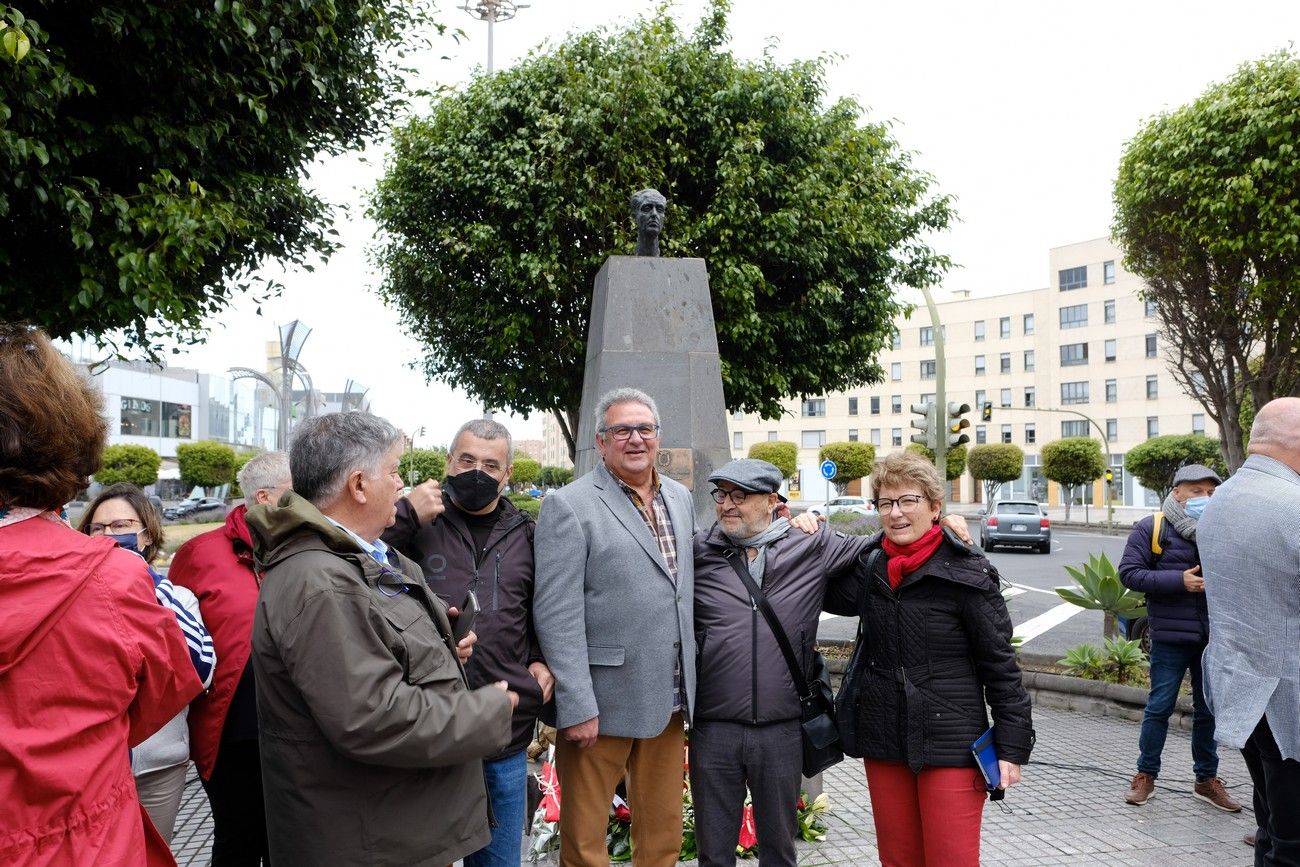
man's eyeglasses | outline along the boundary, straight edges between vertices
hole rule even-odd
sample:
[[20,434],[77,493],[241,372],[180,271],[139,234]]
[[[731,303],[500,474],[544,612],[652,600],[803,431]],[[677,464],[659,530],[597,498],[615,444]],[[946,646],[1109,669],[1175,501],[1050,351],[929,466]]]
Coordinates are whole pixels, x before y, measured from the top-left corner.
[[143,527],[143,523],[137,519],[120,519],[105,523],[90,523],[87,528],[89,536],[102,535],[106,532],[115,535],[125,534],[138,527]]
[[924,503],[929,503],[925,496],[914,495],[903,495],[895,499],[877,499],[873,501],[877,510],[883,515],[889,515],[897,504],[900,511],[905,514],[916,511]]
[[728,500],[735,505],[740,505],[744,502],[746,498],[757,492],[752,492],[737,488],[727,491],[720,489],[714,489],[710,494],[715,503],[720,504]]
[[484,460],[478,460],[468,453],[464,453],[457,458],[456,463],[459,468],[464,471],[479,469],[491,475],[495,476],[501,472],[502,467],[497,461],[488,459]]
[[656,424],[642,424],[637,426],[627,425],[613,425],[603,428],[600,432],[616,441],[625,442],[629,440],[633,432],[637,433],[642,440],[653,440],[659,436],[660,426]]

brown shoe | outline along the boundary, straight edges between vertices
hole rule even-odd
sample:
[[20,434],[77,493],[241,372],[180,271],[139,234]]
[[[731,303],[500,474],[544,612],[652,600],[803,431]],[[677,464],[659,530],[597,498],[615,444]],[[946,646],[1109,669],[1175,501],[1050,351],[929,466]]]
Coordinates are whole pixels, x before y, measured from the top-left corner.
[[1143,805],[1153,796],[1155,777],[1145,772],[1137,772],[1133,778],[1128,792],[1125,799],[1127,804],[1136,805]]
[[1253,848],[1256,846],[1257,832],[1253,831],[1242,837],[1242,842]]
[[1235,813],[1242,811],[1242,805],[1233,800],[1228,794],[1220,778],[1216,777],[1196,782],[1194,786],[1194,796],[1223,811]]

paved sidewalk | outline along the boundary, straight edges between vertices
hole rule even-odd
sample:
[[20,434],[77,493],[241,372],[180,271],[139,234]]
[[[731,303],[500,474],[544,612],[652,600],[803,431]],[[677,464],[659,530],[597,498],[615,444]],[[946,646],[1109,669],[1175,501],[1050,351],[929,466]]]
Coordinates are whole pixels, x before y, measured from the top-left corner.
[[[1012,789],[1006,801],[1008,813],[989,803],[984,812],[982,864],[1027,867],[1043,865],[1161,865],[1229,867],[1252,864],[1252,852],[1240,839],[1253,828],[1250,781],[1239,751],[1221,749],[1221,774],[1235,799],[1248,806],[1241,814],[1226,814],[1192,797],[1190,734],[1171,728],[1163,757],[1164,771],[1154,797],[1142,808],[1123,803],[1136,755],[1139,725],[1126,720],[1035,706],[1034,716],[1038,739],[1033,763],[1025,768],[1024,782]],[[827,772],[824,783],[833,805],[828,838],[820,844],[800,844],[800,865],[869,865],[879,863],[862,765],[848,760]],[[207,865],[212,830],[206,799],[196,777],[186,787],[173,847],[180,865]],[[738,864],[756,865],[753,859]]]

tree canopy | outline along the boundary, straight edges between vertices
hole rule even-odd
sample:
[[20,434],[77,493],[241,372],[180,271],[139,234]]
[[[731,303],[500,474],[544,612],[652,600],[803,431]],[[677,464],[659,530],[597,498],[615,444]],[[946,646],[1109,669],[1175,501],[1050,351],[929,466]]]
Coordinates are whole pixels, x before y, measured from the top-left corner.
[[1129,450],[1124,457],[1124,467],[1144,487],[1157,493],[1162,502],[1173,488],[1173,478],[1178,468],[1186,464],[1203,464],[1214,468],[1222,474],[1226,472],[1220,452],[1219,444],[1203,435],[1189,434],[1159,436],[1151,438]]
[[177,446],[177,459],[181,480],[187,486],[193,487],[212,488],[233,483],[236,470],[237,458],[234,449],[228,445],[210,440],[182,444]]
[[153,484],[157,481],[162,459],[157,452],[143,445],[127,444],[108,445],[104,450],[102,467],[94,476],[95,481],[107,485],[125,482],[141,487]]
[[[968,450],[965,444],[949,447],[945,452],[946,471],[945,476],[946,480],[951,482],[961,477],[967,467]],[[914,443],[906,447],[907,452],[918,454],[934,464],[936,459],[935,451],[920,443]]]
[[398,61],[429,23],[428,3],[391,0],[334,0],[320,4],[295,0],[126,3],[119,0],[23,0],[0,8],[0,220],[7,228],[0,246],[0,319],[36,322],[56,337],[89,332],[149,349],[162,332],[195,343],[209,318],[243,291],[274,292],[276,287],[252,273],[269,259],[306,268],[335,248],[329,205],[308,187],[305,171],[316,157],[356,148],[386,130],[407,91]]
[[1071,503],[1070,490],[1077,486],[1090,483],[1101,477],[1105,471],[1105,462],[1099,441],[1088,437],[1068,437],[1044,444],[1041,451],[1042,473],[1044,477],[1061,485],[1066,488],[1066,521],[1069,517]]
[[764,441],[752,444],[748,452],[748,457],[769,462],[778,468],[784,479],[791,479],[797,470],[798,447],[795,443],[782,441]]
[[1013,444],[1001,443],[975,445],[971,448],[967,459],[967,463],[973,477],[983,483],[986,503],[992,502],[1003,484],[1019,479],[1023,473],[1024,461],[1024,452]]
[[445,479],[447,462],[445,450],[437,449],[411,449],[404,452],[399,459],[399,472],[406,485],[414,486],[431,479],[440,480]]
[[901,309],[896,289],[935,282],[950,264],[926,240],[952,220],[949,198],[931,193],[931,177],[916,169],[884,123],[864,122],[862,107],[848,99],[826,106],[825,59],[780,65],[770,56],[748,63],[726,51],[725,3],[719,0],[692,35],[682,34],[664,9],[622,30],[583,33],[438,100],[432,113],[397,130],[387,168],[370,207],[382,235],[373,257],[383,274],[381,292],[400,312],[404,328],[424,343],[424,375],[465,390],[492,408],[553,412],[572,449],[580,402],[593,279],[607,257],[635,250],[629,195],[655,186],[669,201],[661,244],[663,256],[704,258],[708,266],[727,408],[776,418],[782,397],[834,391],[883,379],[877,358]]
[[874,468],[875,456],[875,448],[870,444],[858,441],[829,443],[821,447],[819,454],[819,461],[831,460],[837,465],[837,473],[830,481],[835,486],[838,493],[843,494],[848,484],[869,475]]
[[539,461],[524,455],[519,455],[513,461],[511,473],[511,480],[514,485],[532,485],[540,480],[542,467]]
[[1124,149],[1114,189],[1114,235],[1124,249],[1126,266],[1148,283],[1147,299],[1155,301],[1163,326],[1170,371],[1186,392],[1200,400],[1219,427],[1223,453],[1230,470],[1244,461],[1240,407],[1247,394],[1258,407],[1275,397],[1300,393],[1300,296],[1293,290],[1300,281],[1300,129],[1300,59],[1285,50],[1243,65],[1226,81],[1212,85],[1195,102],[1148,120]]

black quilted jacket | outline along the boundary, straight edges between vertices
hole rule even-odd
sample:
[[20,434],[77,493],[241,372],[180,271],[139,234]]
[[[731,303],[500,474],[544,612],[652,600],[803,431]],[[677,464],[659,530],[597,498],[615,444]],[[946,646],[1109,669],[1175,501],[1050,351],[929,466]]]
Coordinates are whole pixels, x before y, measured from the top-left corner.
[[[907,762],[915,772],[926,766],[947,767],[975,766],[969,747],[989,726],[986,704],[992,715],[998,758],[1020,764],[1027,762],[1034,742],[1030,704],[1010,642],[1012,626],[999,586],[997,571],[982,554],[947,534],[933,557],[920,569],[905,577],[896,592],[887,585],[885,554],[878,555],[873,575],[865,574],[870,550],[859,555],[859,595],[865,587],[868,597],[854,600],[863,610],[869,653],[857,655],[861,662],[846,678],[863,678],[860,703],[856,709],[861,753],[868,758]],[[828,600],[828,611],[840,607]]]

